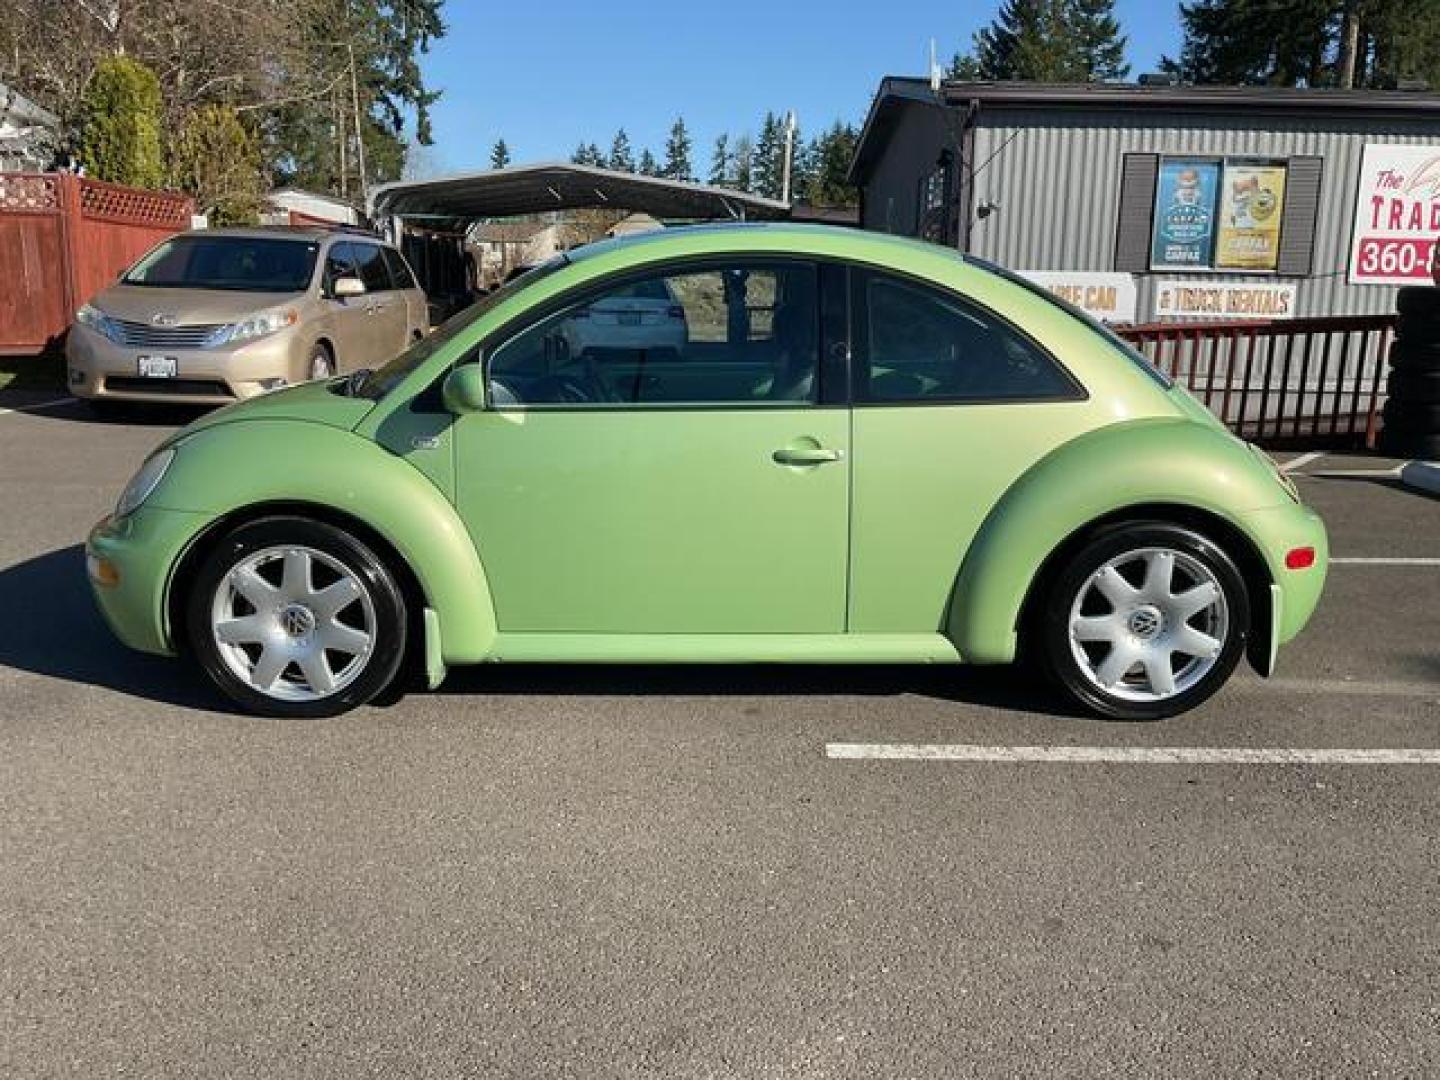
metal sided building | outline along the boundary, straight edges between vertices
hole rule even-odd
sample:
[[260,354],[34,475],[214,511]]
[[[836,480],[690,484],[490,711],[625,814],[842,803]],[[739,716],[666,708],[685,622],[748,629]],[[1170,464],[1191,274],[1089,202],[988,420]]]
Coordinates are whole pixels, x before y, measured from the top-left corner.
[[930,239],[990,259],[1041,281],[1094,313],[1117,323],[1381,314],[1393,310],[1395,285],[1429,282],[1430,249],[1440,235],[1440,97],[1423,93],[1101,84],[941,83],[894,77],[883,80],[861,134],[850,176],[862,192],[861,227]]

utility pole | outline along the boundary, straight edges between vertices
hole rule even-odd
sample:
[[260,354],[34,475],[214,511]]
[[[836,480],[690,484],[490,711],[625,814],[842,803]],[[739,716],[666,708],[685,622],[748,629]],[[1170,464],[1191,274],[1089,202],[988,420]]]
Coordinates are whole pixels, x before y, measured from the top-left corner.
[[347,48],[349,53],[354,121],[357,144],[357,160],[360,174],[359,179],[361,202],[368,200],[368,189],[359,97],[353,43],[348,43]]
[[794,151],[794,139],[796,128],[796,121],[794,111],[790,110],[786,114],[782,188],[782,201],[788,205],[791,200],[791,179]]
[[1341,89],[1354,89],[1358,62],[1360,19],[1356,0],[1347,0],[1343,10],[1339,62],[1338,84]]

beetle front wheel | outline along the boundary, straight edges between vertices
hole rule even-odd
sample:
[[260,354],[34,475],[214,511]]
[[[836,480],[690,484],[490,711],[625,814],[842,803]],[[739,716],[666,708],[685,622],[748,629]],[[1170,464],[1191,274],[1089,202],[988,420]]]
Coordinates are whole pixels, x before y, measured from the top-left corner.
[[1172,716],[1194,707],[1213,695],[1230,676],[1243,653],[1250,621],[1247,591],[1238,569],[1223,550],[1194,531],[1166,524],[1123,525],[1100,533],[1076,554],[1055,580],[1044,614],[1044,654],[1052,673],[1072,697],[1093,711],[1115,719],[1148,720]]

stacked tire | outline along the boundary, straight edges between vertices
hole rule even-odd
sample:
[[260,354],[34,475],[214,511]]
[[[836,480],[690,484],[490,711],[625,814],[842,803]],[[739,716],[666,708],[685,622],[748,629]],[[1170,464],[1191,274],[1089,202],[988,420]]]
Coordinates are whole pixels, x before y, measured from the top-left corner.
[[1397,305],[1399,316],[1395,342],[1390,353],[1391,370],[1387,382],[1387,400],[1382,414],[1384,423],[1380,436],[1380,451],[1394,456],[1440,460],[1440,288],[1412,286],[1399,289]]

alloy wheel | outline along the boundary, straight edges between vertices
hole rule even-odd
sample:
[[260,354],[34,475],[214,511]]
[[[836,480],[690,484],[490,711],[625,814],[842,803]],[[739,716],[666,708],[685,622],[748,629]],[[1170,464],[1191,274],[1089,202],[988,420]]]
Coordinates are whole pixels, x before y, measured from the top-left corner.
[[305,703],[325,699],[343,690],[363,672],[375,647],[378,626],[374,603],[362,579],[339,560],[310,546],[271,546],[248,555],[229,570],[215,591],[209,624],[219,656],[232,674],[252,689],[274,700]]
[[1068,618],[1070,648],[1083,676],[1102,693],[1133,702],[1157,702],[1182,694],[1201,682],[1220,660],[1232,625],[1226,594],[1216,574],[1200,560],[1182,551],[1157,546],[1128,550],[1108,560],[1086,579],[1075,596]]

